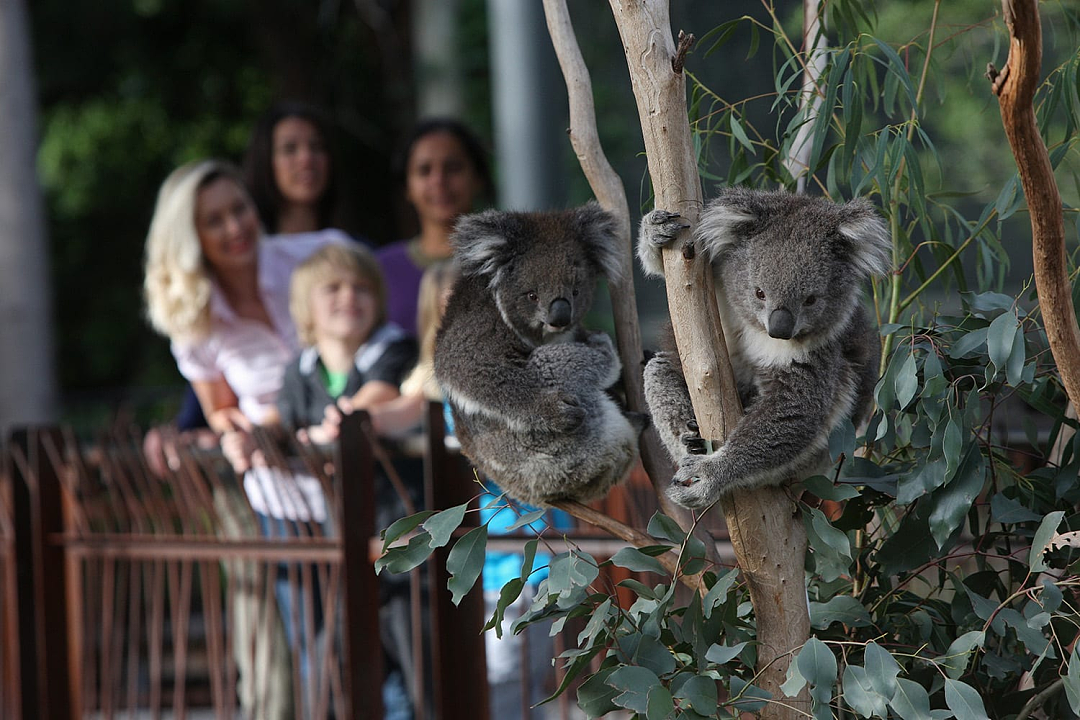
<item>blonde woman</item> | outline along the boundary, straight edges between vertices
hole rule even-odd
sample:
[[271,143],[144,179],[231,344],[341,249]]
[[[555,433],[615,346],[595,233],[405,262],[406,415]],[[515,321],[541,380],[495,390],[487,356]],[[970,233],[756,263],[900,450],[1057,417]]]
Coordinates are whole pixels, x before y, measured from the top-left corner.
[[[277,422],[275,403],[287,363],[300,349],[289,311],[289,278],[294,267],[329,240],[322,238],[263,238],[255,208],[235,167],[215,159],[184,164],[169,176],[160,189],[146,244],[145,298],[148,316],[155,329],[168,338],[180,373],[192,384],[211,429],[221,434],[223,450],[239,473],[249,468],[251,444],[247,431],[254,425]],[[239,690],[242,707],[251,711],[258,706],[260,718],[293,718],[291,671],[278,619],[259,611],[259,600],[237,576],[234,582],[236,621],[234,652],[242,675]],[[235,507],[236,499],[223,496],[215,498],[226,535],[253,534],[256,530],[243,524],[251,514]],[[251,632],[258,636],[255,664],[250,663]],[[252,572],[241,563],[230,570],[238,576]],[[245,488],[258,480],[253,473],[245,473]],[[273,623],[257,627],[255,618],[260,615]]]

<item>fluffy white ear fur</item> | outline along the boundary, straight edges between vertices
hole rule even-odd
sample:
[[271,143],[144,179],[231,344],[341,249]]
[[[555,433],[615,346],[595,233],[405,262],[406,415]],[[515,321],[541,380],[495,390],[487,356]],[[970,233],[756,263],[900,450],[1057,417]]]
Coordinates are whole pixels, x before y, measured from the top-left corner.
[[705,253],[709,262],[713,262],[730,246],[738,242],[739,238],[736,228],[741,224],[755,219],[754,215],[735,205],[729,205],[722,202],[714,202],[705,209],[694,232],[695,241],[701,251]]
[[585,240],[593,246],[595,259],[602,274],[614,284],[623,281],[623,267],[621,261],[621,242],[616,221],[612,215],[606,211],[595,201],[590,201],[575,211],[577,223]]
[[456,225],[452,240],[455,250],[455,254],[464,274],[495,276],[501,264],[500,256],[508,244],[506,238],[496,230],[491,220],[495,220],[494,211],[487,211],[483,213],[463,217]]
[[851,260],[858,270],[868,276],[884,276],[891,268],[891,238],[883,220],[867,203],[854,201],[848,205],[854,205],[855,214],[841,223],[838,229],[841,235],[851,242]]

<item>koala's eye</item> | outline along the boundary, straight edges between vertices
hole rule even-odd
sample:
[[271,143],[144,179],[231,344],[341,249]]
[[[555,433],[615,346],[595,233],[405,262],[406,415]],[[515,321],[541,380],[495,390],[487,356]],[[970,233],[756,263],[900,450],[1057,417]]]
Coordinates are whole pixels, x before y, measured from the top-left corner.
[[756,288],[755,293],[756,297],[760,300],[765,300],[766,296],[765,292],[760,288]]
[[572,296],[576,298],[579,294],[579,290],[578,289],[574,289],[572,292]]
[[814,305],[817,300],[815,295],[810,295],[804,300],[804,305],[809,306]]
[[529,292],[528,295],[529,300],[533,302],[537,302],[538,300],[538,294],[535,292]]

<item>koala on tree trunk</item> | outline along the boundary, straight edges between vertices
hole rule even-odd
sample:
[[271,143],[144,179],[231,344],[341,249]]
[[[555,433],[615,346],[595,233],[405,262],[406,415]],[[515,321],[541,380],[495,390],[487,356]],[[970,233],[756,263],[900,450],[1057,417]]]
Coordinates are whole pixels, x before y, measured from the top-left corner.
[[[830,431],[846,417],[858,424],[870,414],[880,355],[880,337],[861,305],[861,289],[867,278],[889,271],[891,242],[885,224],[869,202],[861,198],[841,205],[821,198],[741,188],[726,188],[705,208],[692,241],[711,263],[724,335],[745,413],[721,446],[710,453],[698,430],[678,355],[674,350],[657,353],[645,367],[644,388],[653,423],[679,468],[667,492],[678,505],[702,509],[730,490],[779,483],[792,476],[806,477],[827,467]],[[679,215],[657,209],[642,218],[637,253],[647,274],[663,276],[661,249],[688,225]]]
[[613,218],[593,202],[565,212],[517,213],[490,211],[461,218],[451,238],[463,273],[448,303],[435,346],[435,374],[450,403],[463,454],[510,495],[527,503],[543,505],[555,499],[598,500],[626,476],[637,454],[639,436],[648,419],[642,414],[623,412],[606,392],[620,377],[621,365],[608,334],[586,332],[580,324],[591,305],[597,279],[618,277],[618,241]]

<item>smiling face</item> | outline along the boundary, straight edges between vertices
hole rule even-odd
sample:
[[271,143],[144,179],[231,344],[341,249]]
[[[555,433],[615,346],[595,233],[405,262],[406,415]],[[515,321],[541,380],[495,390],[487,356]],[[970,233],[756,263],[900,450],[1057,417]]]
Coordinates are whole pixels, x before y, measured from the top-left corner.
[[468,155],[457,138],[449,132],[437,131],[422,137],[413,144],[406,168],[406,197],[416,210],[422,224],[431,223],[450,225],[460,215],[470,211],[474,200],[481,188],[481,181]]
[[297,117],[286,117],[277,123],[272,132],[272,164],[275,183],[285,203],[301,205],[315,205],[326,190],[329,182],[330,161],[328,153],[318,129],[310,121]]
[[377,290],[371,282],[357,274],[345,269],[332,268],[311,286],[309,298],[312,332],[317,344],[326,341],[345,341],[359,345],[369,337],[375,325],[378,305]]
[[245,190],[230,177],[219,177],[201,188],[197,193],[195,208],[195,226],[203,256],[209,267],[216,273],[248,268],[256,263],[259,235],[259,223],[253,203]]

